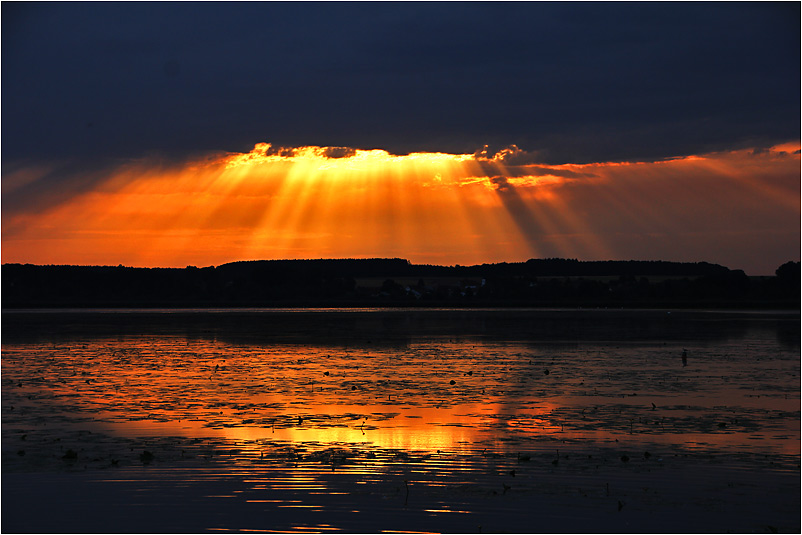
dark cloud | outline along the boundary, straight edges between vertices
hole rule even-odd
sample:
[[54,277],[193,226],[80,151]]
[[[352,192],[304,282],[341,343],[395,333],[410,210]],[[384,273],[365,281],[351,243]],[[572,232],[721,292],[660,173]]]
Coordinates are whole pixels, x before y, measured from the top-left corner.
[[[494,152],[492,152],[487,145],[482,149],[474,153],[475,160],[487,176],[503,175],[505,177],[554,176],[569,179],[591,178],[597,176],[596,173],[542,166],[537,164],[543,160],[541,153],[525,151],[513,145]],[[501,178],[496,176],[493,180]]]
[[[348,157],[355,155],[357,149],[348,147],[319,147],[318,149],[321,156],[334,159]],[[277,156],[289,158],[296,157],[303,148],[304,147],[284,147],[272,145],[264,148],[264,154],[268,156]]]
[[342,158],[354,156],[357,150],[352,148],[346,147],[324,147],[323,155],[329,158]]
[[514,187],[509,183],[507,177],[502,176],[498,175],[498,176],[489,177],[490,182],[496,185],[496,190],[503,193],[506,193],[514,191]]
[[385,149],[397,155],[412,151],[473,152],[482,146],[503,147],[515,144],[542,164],[662,158],[706,151],[769,145],[798,137],[800,109],[800,5],[795,2],[769,3],[306,3],[252,2],[244,3],[33,3],[3,2],[2,7],[2,162],[22,159],[132,157],[157,152],[168,157],[206,151],[248,151],[258,141],[281,146],[342,146]]

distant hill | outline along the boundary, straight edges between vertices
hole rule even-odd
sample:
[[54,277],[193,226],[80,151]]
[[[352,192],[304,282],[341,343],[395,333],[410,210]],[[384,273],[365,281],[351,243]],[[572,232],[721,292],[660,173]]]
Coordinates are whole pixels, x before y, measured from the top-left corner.
[[581,261],[574,259],[551,258],[547,259],[531,259],[525,262],[485,264],[469,266],[445,266],[422,264],[413,264],[403,259],[377,259],[268,260],[235,262],[221,265],[217,269],[231,270],[243,272],[283,272],[300,270],[305,273],[331,273],[354,276],[412,276],[419,275],[438,276],[459,275],[482,276],[490,275],[509,276],[617,276],[622,275],[645,276],[687,276],[694,277],[719,274],[729,271],[726,267],[705,262],[689,263],[658,261]]
[[703,307],[799,308],[799,262],[790,262],[778,268],[776,277],[749,278],[742,271],[704,262],[686,263],[660,261],[581,261],[574,259],[532,259],[525,262],[456,266],[413,264],[404,259],[362,259],[265,260],[228,263],[216,267],[158,268],[8,264],[2,266],[2,307],[192,307],[361,306],[428,306]]

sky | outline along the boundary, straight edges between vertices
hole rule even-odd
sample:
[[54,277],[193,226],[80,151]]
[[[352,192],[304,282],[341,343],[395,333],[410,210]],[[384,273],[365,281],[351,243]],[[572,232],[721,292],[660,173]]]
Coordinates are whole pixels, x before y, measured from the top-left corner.
[[415,263],[472,264],[551,257],[715,262],[754,275],[769,275],[783,262],[800,259],[800,4],[796,2],[635,3],[447,2],[48,3],[2,2],[2,262],[182,267],[214,265],[237,260],[286,258],[402,257]]

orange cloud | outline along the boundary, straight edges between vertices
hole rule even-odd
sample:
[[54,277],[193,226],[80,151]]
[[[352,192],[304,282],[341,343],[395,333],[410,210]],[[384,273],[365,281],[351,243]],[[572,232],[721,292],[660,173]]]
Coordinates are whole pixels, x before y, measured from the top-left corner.
[[[767,150],[715,153],[663,161],[549,165],[537,164],[537,155],[512,147],[492,155],[481,151],[474,154],[416,153],[395,156],[385,151],[334,147],[277,147],[261,142],[250,153],[213,155],[201,160],[170,165],[144,160],[97,173],[75,193],[46,204],[20,202],[3,208],[3,262],[14,262],[161,266],[208,265],[245,259],[344,257],[402,257],[421,263],[462,264],[523,260],[530,257],[565,256],[586,259],[636,258],[719,262],[734,268],[765,271],[799,254],[800,160],[798,141]],[[53,170],[32,167],[14,170],[3,177],[3,197],[17,199],[19,191],[53,184]],[[772,264],[749,266],[755,254]]]

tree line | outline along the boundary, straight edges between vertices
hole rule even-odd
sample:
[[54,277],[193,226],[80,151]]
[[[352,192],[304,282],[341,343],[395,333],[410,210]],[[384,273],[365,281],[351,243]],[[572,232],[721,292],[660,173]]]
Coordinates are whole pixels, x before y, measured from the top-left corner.
[[800,308],[800,262],[788,262],[779,267],[773,277],[749,277],[742,271],[704,262],[690,263],[659,261],[580,261],[576,259],[531,259],[525,262],[446,266],[413,264],[405,258],[243,261],[208,267],[164,268],[12,264],[2,265],[2,307],[150,307],[401,306],[501,306],[632,307],[711,307]]

